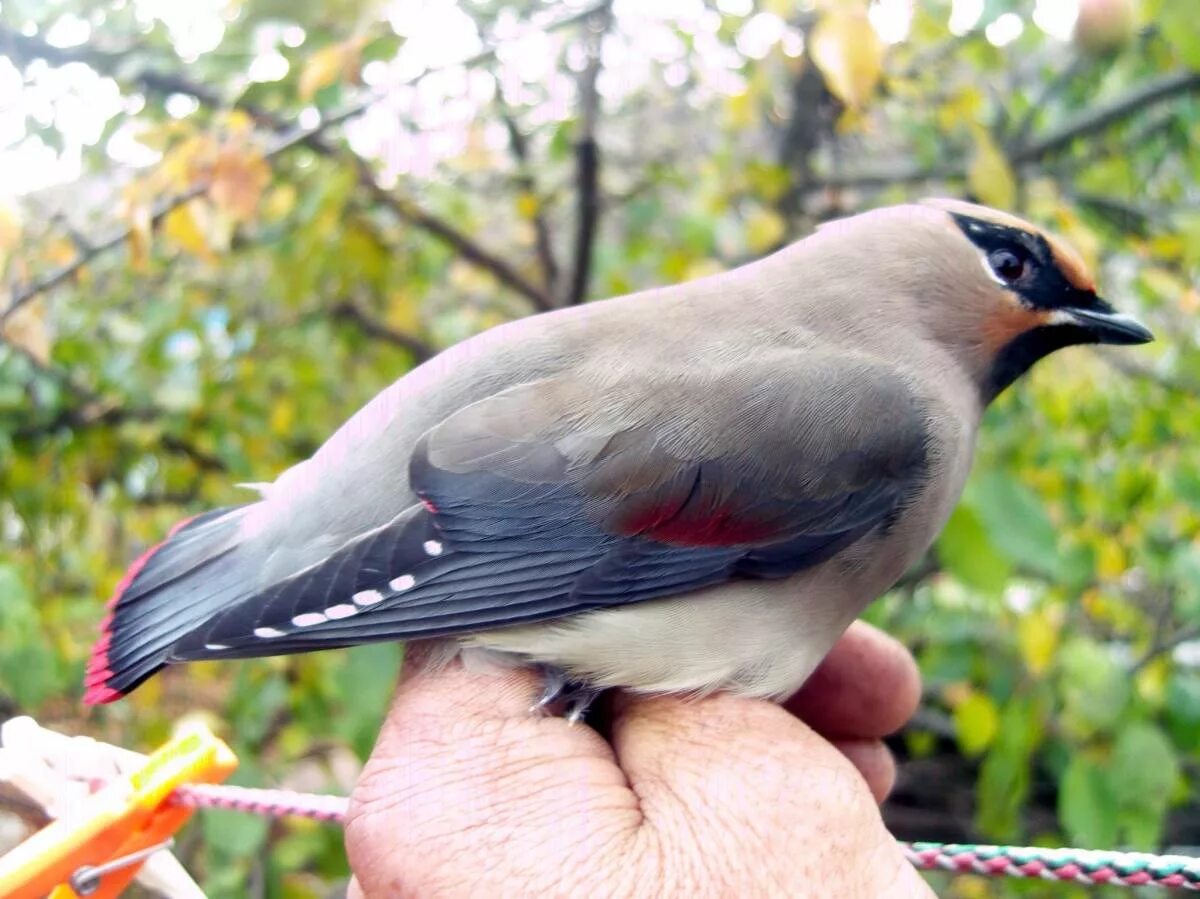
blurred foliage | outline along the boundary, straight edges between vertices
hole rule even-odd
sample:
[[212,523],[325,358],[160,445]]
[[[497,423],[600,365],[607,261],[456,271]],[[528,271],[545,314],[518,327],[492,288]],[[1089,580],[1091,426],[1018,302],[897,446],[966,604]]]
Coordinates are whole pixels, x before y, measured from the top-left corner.
[[[6,155],[31,149],[79,166],[67,184],[23,188],[0,204],[0,274],[7,285],[0,360],[0,705],[140,749],[161,741],[181,715],[205,714],[242,754],[241,782],[346,791],[371,742],[399,662],[395,646],[171,671],[112,708],[83,712],[78,681],[102,606],[127,561],[185,513],[240,500],[236,482],[268,479],[310,452],[363,401],[432,352],[499,322],[554,306],[703,275],[765,253],[830,217],[926,194],[956,194],[1011,208],[1064,233],[1096,267],[1104,291],[1148,320],[1161,340],[1144,350],[1062,352],[1001,398],[987,417],[974,476],[934,554],[869,614],[915,649],[926,678],[927,704],[897,744],[906,760],[889,821],[900,836],[1147,848],[1200,841],[1194,789],[1200,770],[1200,351],[1196,350],[1200,248],[1200,20],[1188,0],[1086,0],[1072,39],[1057,0],[819,2],[724,0],[594,7],[485,0],[300,4],[261,0],[169,5],[129,0],[3,0],[0,22],[0,81],[17,98],[4,106]],[[347,872],[336,830],[213,812],[183,843],[189,863],[213,895],[319,896]],[[947,896],[1074,895],[1068,886],[939,881]]]

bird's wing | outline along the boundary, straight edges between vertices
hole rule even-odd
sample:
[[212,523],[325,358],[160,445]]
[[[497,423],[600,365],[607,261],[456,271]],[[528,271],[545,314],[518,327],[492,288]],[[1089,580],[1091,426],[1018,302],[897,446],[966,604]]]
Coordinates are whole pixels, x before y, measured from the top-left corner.
[[786,357],[729,365],[689,377],[650,372],[609,379],[566,376],[513,387],[455,413],[421,437],[410,460],[410,483],[422,502],[314,565],[221,612],[174,646],[173,659],[262,655],[379,640],[441,636],[551,618],[679,593],[741,577],[782,577],[822,561],[874,529],[887,526],[926,478],[927,411],[919,393],[879,361],[794,352]]

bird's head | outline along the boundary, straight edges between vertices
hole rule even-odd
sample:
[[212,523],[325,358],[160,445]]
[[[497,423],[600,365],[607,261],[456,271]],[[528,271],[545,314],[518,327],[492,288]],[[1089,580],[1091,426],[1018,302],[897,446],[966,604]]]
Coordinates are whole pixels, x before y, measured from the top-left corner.
[[919,205],[946,218],[939,223],[947,240],[942,244],[944,255],[932,274],[929,312],[943,323],[937,327],[949,339],[953,339],[978,378],[986,401],[990,401],[1037,361],[1057,349],[1078,344],[1140,344],[1154,339],[1150,331],[1132,317],[1118,312],[1097,294],[1094,282],[1079,254],[1062,240],[1021,219],[992,209],[956,200],[929,199]]

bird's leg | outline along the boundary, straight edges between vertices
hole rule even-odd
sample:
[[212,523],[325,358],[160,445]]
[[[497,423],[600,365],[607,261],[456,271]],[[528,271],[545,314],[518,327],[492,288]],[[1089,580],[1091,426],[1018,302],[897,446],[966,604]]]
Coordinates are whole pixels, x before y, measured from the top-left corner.
[[559,668],[548,665],[541,665],[537,667],[542,679],[543,687],[542,694],[531,710],[535,712],[546,712],[549,706],[562,696],[569,686],[570,682],[565,671]]
[[566,718],[569,724],[573,725],[583,720],[592,704],[603,692],[603,688],[581,683],[572,683],[567,691],[563,695],[567,705],[567,711]]
[[572,725],[581,721],[596,698],[602,693],[603,689],[570,678],[565,671],[554,666],[544,665],[539,667],[543,683],[543,692],[532,710],[539,713],[545,713],[553,703],[562,701],[564,707],[566,720]]

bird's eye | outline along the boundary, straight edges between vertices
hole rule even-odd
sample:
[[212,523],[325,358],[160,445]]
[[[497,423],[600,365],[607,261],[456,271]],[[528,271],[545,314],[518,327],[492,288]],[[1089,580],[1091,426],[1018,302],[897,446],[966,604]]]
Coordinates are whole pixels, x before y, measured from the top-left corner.
[[988,253],[988,263],[995,275],[1004,283],[1014,283],[1026,275],[1029,267],[1029,260],[1026,255],[1007,249],[998,249]]

